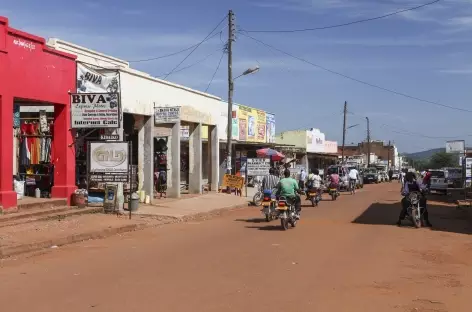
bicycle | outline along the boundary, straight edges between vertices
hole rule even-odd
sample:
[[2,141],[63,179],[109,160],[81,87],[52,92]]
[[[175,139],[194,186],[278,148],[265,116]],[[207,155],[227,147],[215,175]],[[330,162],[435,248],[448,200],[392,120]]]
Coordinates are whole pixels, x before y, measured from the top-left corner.
[[352,195],[356,194],[355,193],[356,187],[356,179],[350,179],[349,184],[349,188]]

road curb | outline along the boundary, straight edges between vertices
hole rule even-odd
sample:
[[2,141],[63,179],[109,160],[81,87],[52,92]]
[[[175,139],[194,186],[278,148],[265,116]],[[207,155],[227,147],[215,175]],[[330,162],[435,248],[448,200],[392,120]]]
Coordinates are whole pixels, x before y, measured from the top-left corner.
[[49,249],[53,246],[63,246],[93,239],[101,239],[120,234],[144,229],[153,227],[164,226],[168,224],[183,223],[191,221],[208,220],[232,211],[248,207],[248,204],[240,204],[216,209],[209,211],[180,217],[176,217],[164,215],[134,215],[135,218],[139,217],[144,219],[148,218],[157,220],[163,222],[159,224],[145,223],[131,224],[84,233],[71,235],[66,237],[62,237],[49,240],[13,246],[3,247],[0,246],[0,259],[6,258],[23,254],[29,254]]
[[100,239],[119,234],[133,231],[145,228],[147,224],[132,224],[128,225],[125,225],[113,228],[109,228],[91,232],[76,234],[65,237],[57,238],[49,240],[7,247],[0,247],[0,259],[18,255],[26,253],[30,253],[38,251],[56,246],[62,246],[92,239]]

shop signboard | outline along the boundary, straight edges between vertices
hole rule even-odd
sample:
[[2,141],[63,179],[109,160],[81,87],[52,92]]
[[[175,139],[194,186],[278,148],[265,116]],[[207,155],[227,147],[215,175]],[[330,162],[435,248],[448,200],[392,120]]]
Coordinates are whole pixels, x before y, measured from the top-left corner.
[[465,141],[463,140],[457,140],[453,141],[447,141],[446,144],[446,152],[449,153],[461,153],[463,154],[465,150]]
[[244,182],[245,178],[240,176],[225,174],[223,177],[222,187],[227,188],[225,187],[240,189],[244,186]]
[[[253,108],[241,105],[237,105],[237,110],[232,111],[237,113],[232,116],[237,120],[238,128],[238,132],[239,136],[236,139],[240,141],[255,142],[266,143],[266,129],[267,125],[266,112]],[[234,125],[234,118],[233,123]],[[233,134],[234,137],[234,131]]]
[[71,107],[71,128],[75,129],[86,128],[107,128],[111,129],[120,127],[120,104],[118,94],[100,93],[74,93],[70,95]]
[[465,165],[466,178],[467,180],[471,180],[472,178],[472,158],[466,158]]
[[111,183],[122,182],[129,182],[129,162],[130,153],[129,142],[89,142],[88,155],[88,164],[89,180],[95,182]]
[[120,93],[120,78],[118,70],[112,70],[100,68],[95,68],[86,65],[82,63],[78,62],[77,65],[77,93]]
[[307,130],[307,149],[306,147],[307,152],[316,153],[325,153],[325,134],[320,131],[319,129],[314,129],[314,128],[310,130]]
[[275,115],[273,114],[266,113],[266,130],[267,134],[266,135],[267,143],[275,143]]
[[247,158],[247,166],[248,176],[263,176],[268,175],[270,167],[270,159],[260,158]]
[[154,118],[155,124],[171,123],[175,123],[180,121],[181,107],[155,107],[154,110]]

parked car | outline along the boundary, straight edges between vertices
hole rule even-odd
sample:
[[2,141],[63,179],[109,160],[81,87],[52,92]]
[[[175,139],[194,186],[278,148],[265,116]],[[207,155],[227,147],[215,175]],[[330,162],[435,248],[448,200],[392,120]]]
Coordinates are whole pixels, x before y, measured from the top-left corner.
[[389,180],[388,174],[386,172],[382,171],[379,174],[380,177],[380,181],[383,182],[388,182]]
[[400,172],[397,170],[395,170],[393,171],[392,180],[398,180],[400,177]]
[[379,173],[376,168],[366,168],[364,171],[364,183],[380,183],[380,178]]
[[461,188],[462,186],[462,168],[444,168],[442,169],[447,171],[447,173],[446,177],[448,181],[449,187],[457,188]]
[[449,186],[449,182],[447,178],[447,170],[428,170],[431,174],[431,185],[430,190],[434,192],[441,193],[446,193]]

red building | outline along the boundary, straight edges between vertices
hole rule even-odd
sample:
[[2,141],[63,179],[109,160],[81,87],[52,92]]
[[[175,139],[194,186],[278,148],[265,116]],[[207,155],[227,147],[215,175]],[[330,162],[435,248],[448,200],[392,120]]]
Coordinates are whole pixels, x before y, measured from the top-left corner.
[[53,186],[50,193],[53,198],[65,198],[69,201],[75,189],[75,162],[73,136],[70,125],[70,107],[69,92],[74,92],[76,83],[76,69],[75,56],[53,50],[47,47],[44,39],[9,27],[8,19],[0,16],[0,206],[7,209],[17,206],[17,196],[13,189],[13,168],[14,158],[12,150],[14,150],[13,123],[14,115],[13,110],[14,104],[27,101],[30,105],[47,106],[54,106],[53,124],[50,146],[52,156],[50,162],[54,166],[53,179]]

